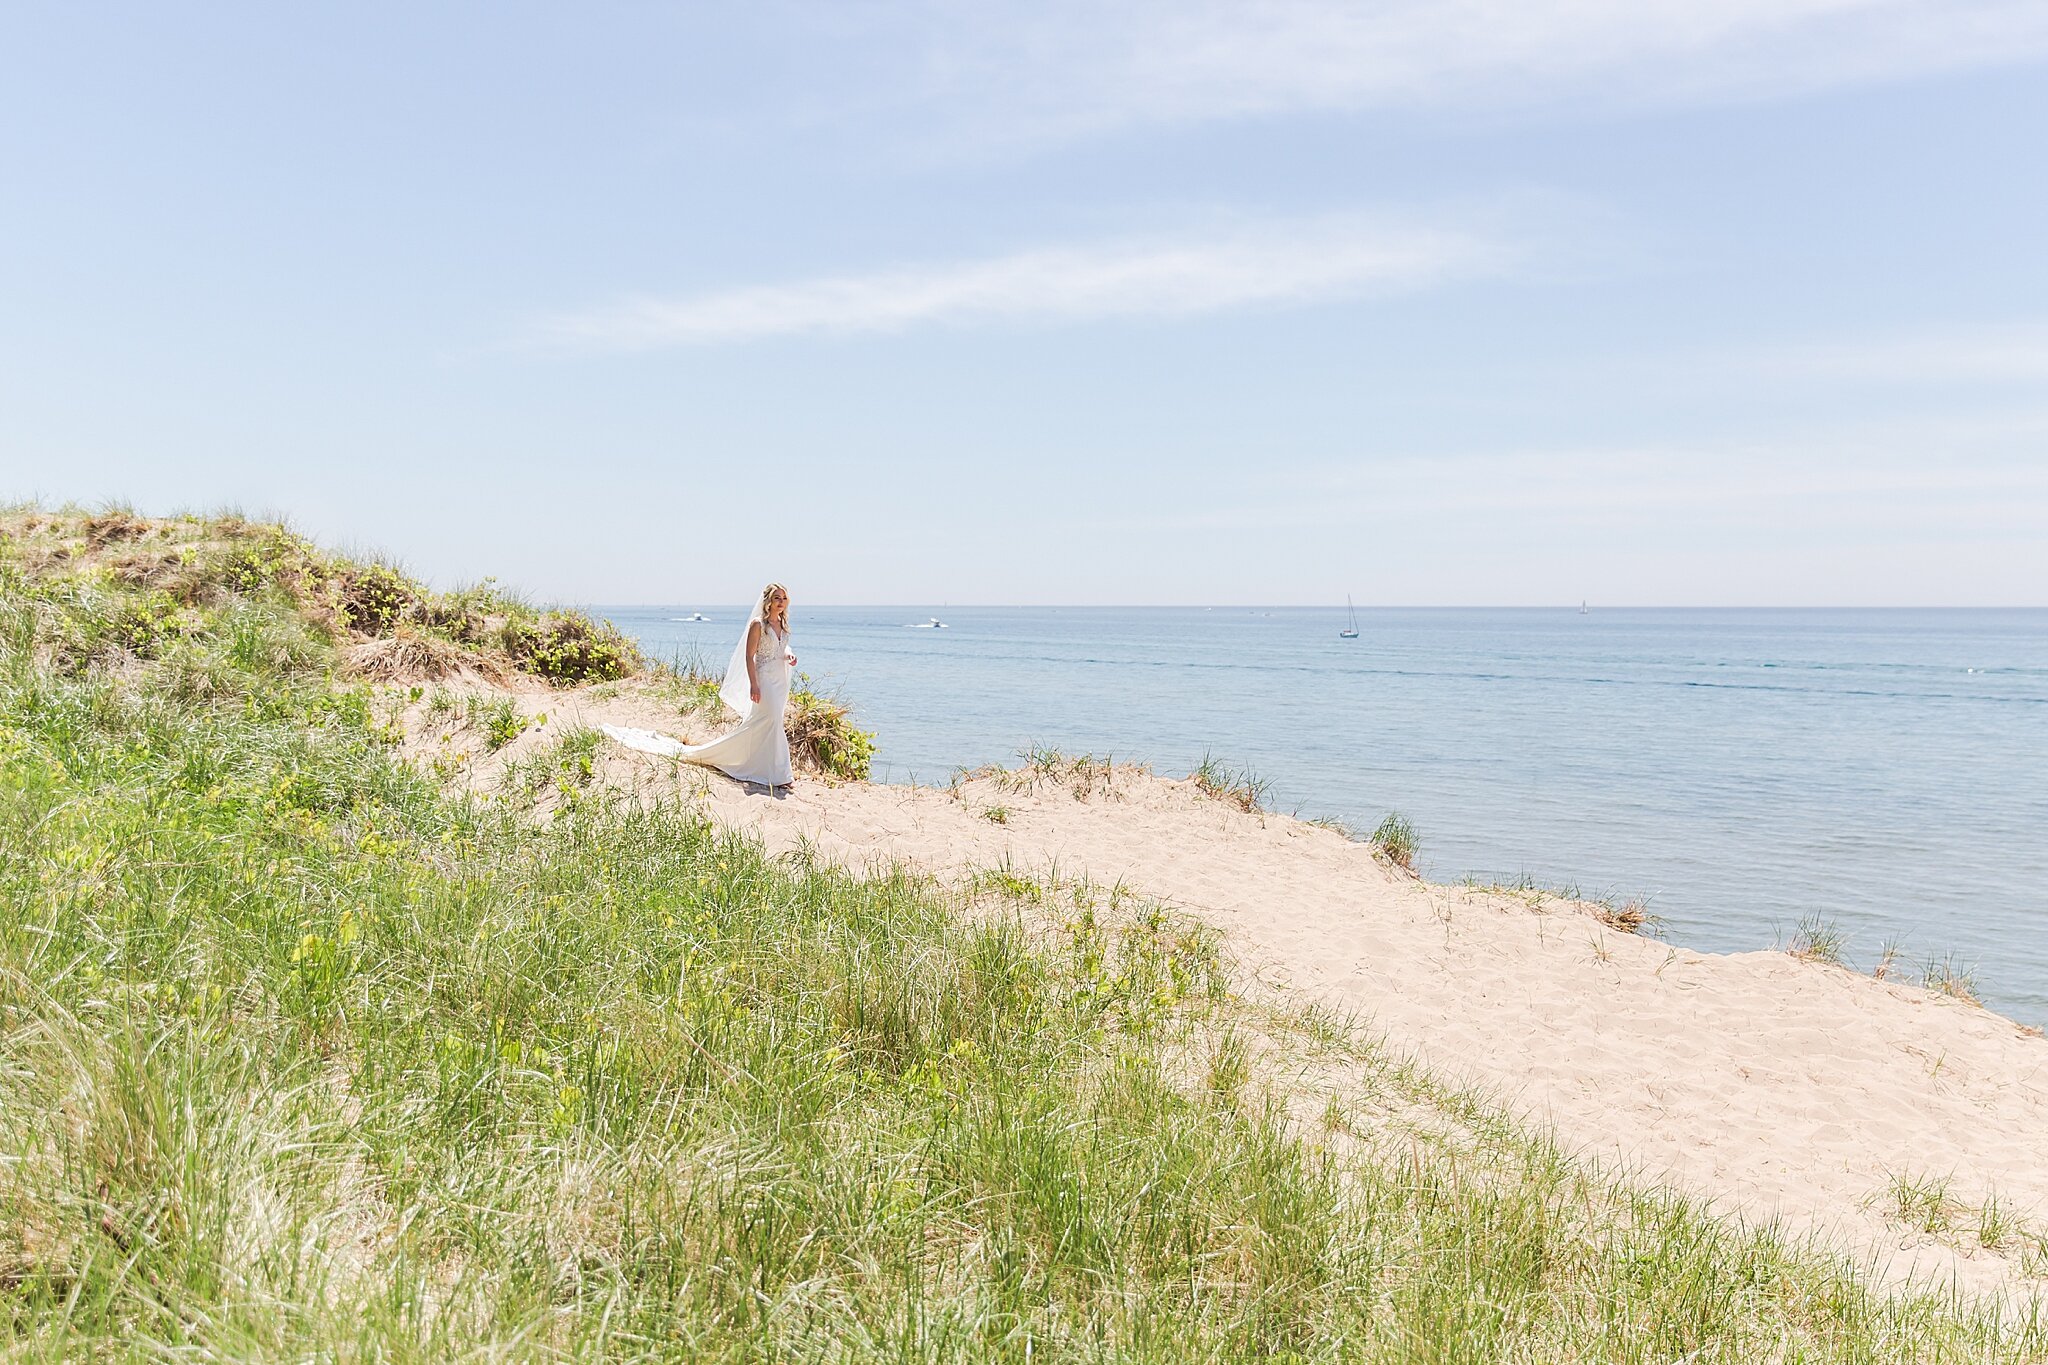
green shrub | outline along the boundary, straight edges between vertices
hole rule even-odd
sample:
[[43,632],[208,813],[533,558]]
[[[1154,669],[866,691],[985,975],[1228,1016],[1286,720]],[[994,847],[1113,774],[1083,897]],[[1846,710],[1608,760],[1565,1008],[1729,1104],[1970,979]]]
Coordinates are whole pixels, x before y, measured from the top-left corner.
[[187,569],[177,577],[181,596],[189,602],[217,600],[221,593],[247,598],[275,585],[302,610],[317,604],[339,611],[340,605],[323,601],[333,590],[331,570],[311,544],[280,525],[256,526],[240,522],[212,528],[230,542],[223,551],[188,551]]
[[343,564],[333,579],[335,604],[344,625],[350,629],[368,635],[386,635],[419,604],[423,595],[419,586],[389,567],[381,564],[359,565]]
[[518,666],[559,686],[615,680],[639,670],[642,661],[634,644],[607,622],[597,622],[581,612],[555,611],[534,619],[512,619],[502,631],[502,644]]
[[225,556],[221,568],[222,582],[233,592],[244,595],[254,593],[270,581],[275,566],[257,548],[245,545],[236,547]]
[[446,592],[426,595],[414,608],[413,619],[425,628],[435,631],[458,643],[479,644],[489,641],[493,626],[511,619],[533,616],[531,609],[498,587],[495,579],[487,577],[478,583]]
[[836,699],[825,697],[802,683],[791,692],[784,723],[793,751],[824,772],[851,780],[863,781],[869,779],[873,755],[877,750],[876,735],[853,726],[847,706]]

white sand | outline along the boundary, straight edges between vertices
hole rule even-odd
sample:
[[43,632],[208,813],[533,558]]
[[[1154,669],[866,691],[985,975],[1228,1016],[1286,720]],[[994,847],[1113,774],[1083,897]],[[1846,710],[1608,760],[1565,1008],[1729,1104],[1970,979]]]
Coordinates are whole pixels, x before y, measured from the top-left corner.
[[[698,790],[715,818],[784,849],[806,839],[825,855],[856,864],[897,859],[942,876],[1002,863],[1125,885],[1211,921],[1261,978],[1366,1016],[1396,1050],[1414,1055],[1442,1078],[1484,1088],[1591,1159],[1710,1198],[1722,1212],[1816,1234],[1875,1264],[1881,1279],[1952,1277],[1966,1292],[2048,1289],[2016,1244],[1995,1252],[1977,1245],[1975,1208],[1995,1193],[2002,1209],[2048,1232],[2048,1040],[1975,1005],[1771,950],[1715,956],[1608,929],[1577,904],[1432,886],[1379,864],[1368,849],[1334,832],[1282,816],[1246,814],[1183,783],[1128,772],[1084,802],[1059,786],[1020,795],[979,778],[952,790],[803,781],[779,799],[668,760],[616,750],[605,757],[605,780],[656,790]],[[693,727],[672,708],[630,693],[605,702],[574,694],[521,698],[526,710],[552,709],[563,723],[623,722],[683,735]],[[1954,1229],[1937,1236],[1909,1230],[1893,1214],[1892,1176],[1946,1178],[1959,1206]],[[990,805],[1007,809],[1006,825],[984,817]]]

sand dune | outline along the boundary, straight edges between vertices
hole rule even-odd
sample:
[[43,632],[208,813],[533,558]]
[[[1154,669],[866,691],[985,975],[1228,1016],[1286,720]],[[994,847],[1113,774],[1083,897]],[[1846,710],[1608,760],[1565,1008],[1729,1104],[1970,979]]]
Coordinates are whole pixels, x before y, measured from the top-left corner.
[[[1555,1131],[1584,1157],[1708,1197],[1723,1212],[1816,1234],[1875,1264],[1882,1278],[1951,1277],[1967,1292],[2048,1289],[2040,1254],[2015,1241],[1995,1250],[1979,1245],[1976,1210],[1995,1196],[2002,1211],[2048,1230],[2048,1040],[1975,1005],[1772,950],[1713,956],[1607,928],[1577,903],[1430,885],[1389,867],[1342,834],[1282,816],[1245,813],[1184,783],[1121,770],[1108,793],[1042,783],[1028,791],[988,775],[945,789],[807,781],[772,799],[705,771],[619,750],[605,755],[605,780],[642,789],[694,791],[716,819],[785,849],[803,841],[847,863],[899,859],[943,877],[999,863],[1118,882],[1209,920],[1261,980],[1356,1013],[1443,1078],[1479,1087]],[[673,705],[629,693],[521,698],[568,724],[618,723],[689,732]],[[1898,1216],[1894,1178],[1946,1180],[1951,1224],[1937,1234],[1912,1228]],[[470,780],[488,785],[487,763]]]

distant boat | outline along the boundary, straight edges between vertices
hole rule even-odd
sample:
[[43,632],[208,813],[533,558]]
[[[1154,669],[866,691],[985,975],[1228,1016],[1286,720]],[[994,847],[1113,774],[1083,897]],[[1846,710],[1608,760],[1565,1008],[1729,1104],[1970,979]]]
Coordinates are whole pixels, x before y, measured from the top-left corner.
[[931,617],[928,621],[920,623],[907,623],[906,628],[927,629],[941,629],[948,628],[946,623],[935,617]]
[[1583,616],[1589,614],[1588,607],[1586,601],[1582,600],[1582,602],[1579,614]]
[[1356,619],[1355,608],[1349,595],[1347,595],[1347,610],[1349,623],[1346,629],[1340,631],[1340,638],[1349,639],[1359,638],[1359,631]]
[[677,618],[668,618],[673,622],[707,622],[711,619],[700,612],[696,612],[687,617]]

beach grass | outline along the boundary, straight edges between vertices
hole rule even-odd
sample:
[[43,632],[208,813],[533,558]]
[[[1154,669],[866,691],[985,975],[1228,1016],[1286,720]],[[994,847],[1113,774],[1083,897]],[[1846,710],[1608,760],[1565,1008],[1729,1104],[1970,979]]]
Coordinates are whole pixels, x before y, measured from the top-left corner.
[[1648,898],[1640,895],[1630,896],[1614,892],[1589,892],[1576,883],[1547,884],[1525,870],[1509,881],[1470,873],[1457,884],[1469,890],[1518,899],[1533,910],[1546,914],[1552,901],[1575,904],[1608,928],[1633,935],[1656,936],[1664,920],[1650,911]]
[[1111,757],[1090,754],[1070,755],[1051,745],[1032,744],[1018,752],[1019,764],[1012,769],[993,764],[954,772],[950,785],[957,792],[963,783],[984,778],[1001,791],[1014,794],[1034,794],[1042,787],[1066,792],[1077,801],[1086,802],[1098,796],[1107,797],[1114,795],[1119,762]]
[[1205,754],[1201,762],[1190,775],[1191,782],[1207,796],[1227,803],[1246,813],[1255,813],[1263,809],[1270,794],[1271,783],[1247,768],[1232,768],[1210,754]]
[[1846,964],[1847,934],[1835,923],[1819,916],[1808,915],[1800,919],[1786,947],[1788,953],[1802,960],[1840,966]]
[[1970,1004],[1980,1003],[1977,993],[1974,972],[1966,967],[1959,966],[1953,953],[1937,958],[1930,957],[1923,967],[1921,975],[1921,984],[1927,989]]
[[1594,917],[1610,928],[1629,934],[1642,934],[1653,931],[1660,921],[1649,912],[1646,902],[1639,898],[1592,901]]
[[[1455,1138],[1432,1142],[1340,1102],[1319,1133],[1297,1122],[1258,1062],[1258,1014],[1238,1001],[1211,932],[1126,896],[1006,869],[983,889],[1027,904],[965,907],[950,890],[899,868],[858,873],[719,830],[687,807],[608,800],[573,780],[588,739],[567,731],[534,764],[579,789],[542,825],[519,802],[455,796],[400,760],[369,688],[342,677],[340,647],[287,603],[227,599],[177,608],[172,626],[109,649],[149,589],[77,580],[0,542],[0,1349],[10,1359],[1333,1361],[2023,1361],[2048,1353],[2040,1320],[1931,1293],[1882,1295],[1825,1252],[1722,1224],[1671,1193],[1598,1180],[1551,1143],[1466,1100]],[[1374,1062],[1372,1084],[1443,1094],[1412,1069]]]
[[807,758],[817,771],[848,780],[865,781],[870,775],[873,756],[877,748],[877,736],[852,725],[850,709],[842,700],[822,693],[808,677],[800,676],[789,694],[786,725],[792,747],[800,757]]
[[1408,871],[1413,871],[1415,857],[1420,847],[1419,835],[1411,822],[1398,812],[1389,812],[1369,836],[1368,842],[1375,852],[1392,864]]

